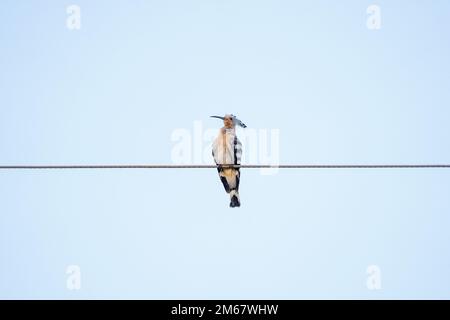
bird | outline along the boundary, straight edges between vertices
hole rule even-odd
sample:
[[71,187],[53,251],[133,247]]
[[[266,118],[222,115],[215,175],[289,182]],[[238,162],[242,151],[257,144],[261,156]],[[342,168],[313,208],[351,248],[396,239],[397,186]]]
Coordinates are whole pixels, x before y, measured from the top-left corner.
[[224,116],[211,116],[209,117],[221,119],[224,123],[224,127],[221,128],[217,137],[212,144],[212,155],[216,164],[220,179],[226,191],[230,197],[230,207],[235,208],[241,205],[239,194],[240,174],[240,168],[226,167],[232,165],[240,165],[242,154],[242,144],[236,134],[236,125],[244,128],[248,127],[233,114],[227,114]]

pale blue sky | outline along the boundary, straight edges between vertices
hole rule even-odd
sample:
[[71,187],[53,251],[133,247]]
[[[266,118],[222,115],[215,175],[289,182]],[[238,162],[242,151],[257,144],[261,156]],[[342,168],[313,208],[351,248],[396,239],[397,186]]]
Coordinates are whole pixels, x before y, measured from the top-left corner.
[[[221,124],[208,115],[235,113],[252,129],[271,128],[280,130],[280,163],[450,163],[450,89],[450,4],[447,0],[421,1],[261,1],[213,0],[191,1],[59,1],[3,0],[0,5],[0,164],[166,163],[171,161],[171,133],[178,128],[191,129],[197,119],[213,129]],[[229,209],[227,198],[214,170],[1,171],[0,181],[0,298],[193,298],[287,298],[450,298],[450,171],[445,169],[407,170],[288,170],[267,177],[254,170],[242,170],[241,209]],[[65,268],[73,264],[82,267],[82,290],[67,291]],[[81,31],[69,31],[66,27],[66,7],[72,3],[81,6]],[[374,3],[381,7],[382,29],[374,32],[366,28],[366,8]],[[366,288],[366,267],[373,264],[381,268],[382,290],[372,292]]]

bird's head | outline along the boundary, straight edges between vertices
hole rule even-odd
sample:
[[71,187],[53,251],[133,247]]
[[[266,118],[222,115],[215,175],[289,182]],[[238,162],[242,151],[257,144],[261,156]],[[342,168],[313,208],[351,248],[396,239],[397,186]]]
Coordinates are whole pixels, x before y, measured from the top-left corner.
[[232,129],[235,126],[233,116],[231,115],[225,115],[224,118],[224,127],[228,129]]

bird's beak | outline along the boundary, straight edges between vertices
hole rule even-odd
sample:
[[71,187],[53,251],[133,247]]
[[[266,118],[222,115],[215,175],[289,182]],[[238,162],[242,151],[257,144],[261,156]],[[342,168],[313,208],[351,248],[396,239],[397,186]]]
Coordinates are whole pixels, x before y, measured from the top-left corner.
[[212,118],[217,118],[223,120],[226,118],[219,116],[209,116]]

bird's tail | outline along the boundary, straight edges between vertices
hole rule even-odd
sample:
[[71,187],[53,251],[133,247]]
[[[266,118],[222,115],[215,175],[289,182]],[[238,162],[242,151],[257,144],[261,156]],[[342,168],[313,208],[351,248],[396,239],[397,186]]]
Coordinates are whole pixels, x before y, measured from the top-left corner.
[[234,189],[230,191],[230,207],[240,207],[240,203],[239,192],[235,189]]

